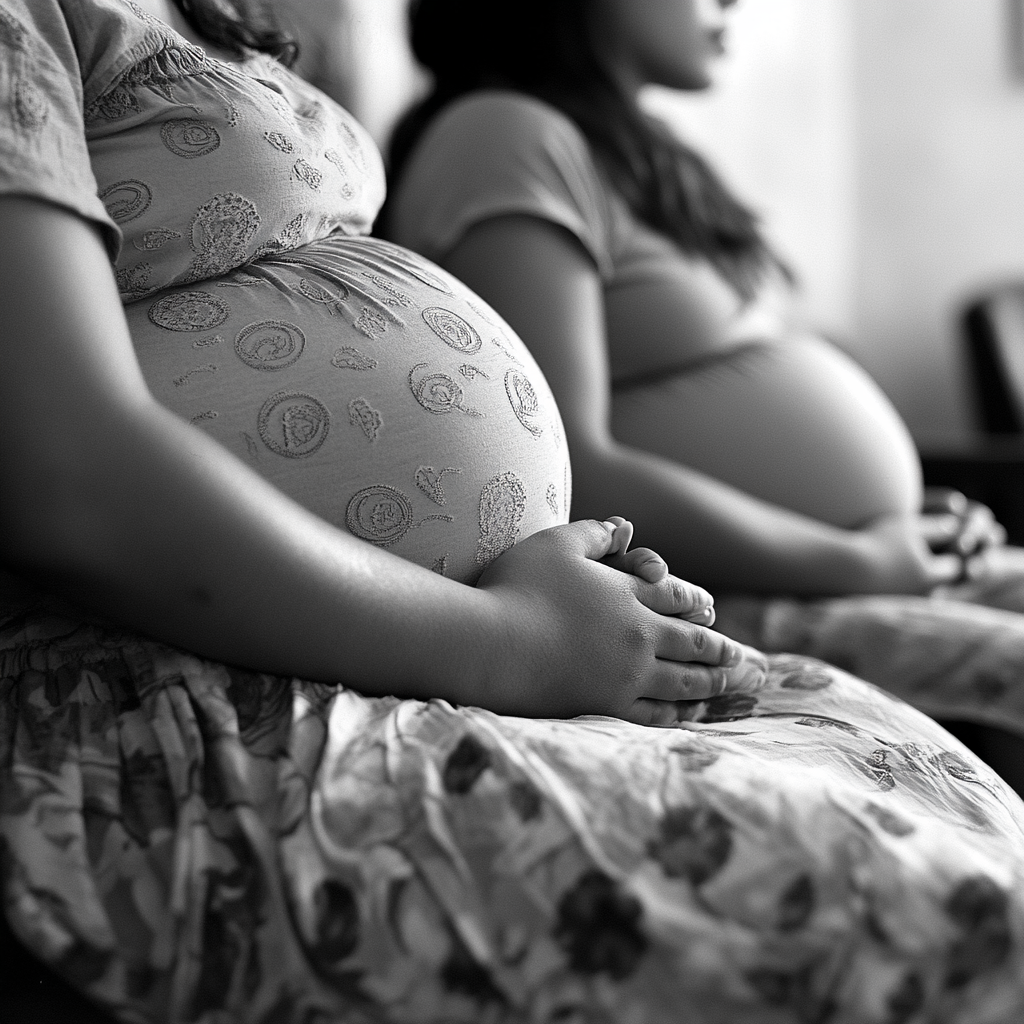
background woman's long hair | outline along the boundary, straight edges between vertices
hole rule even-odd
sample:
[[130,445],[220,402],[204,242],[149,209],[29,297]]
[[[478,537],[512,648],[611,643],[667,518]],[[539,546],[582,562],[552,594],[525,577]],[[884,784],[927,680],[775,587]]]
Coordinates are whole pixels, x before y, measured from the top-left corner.
[[173,0],[176,6],[189,24],[202,38],[228,52],[241,57],[247,49],[269,53],[290,67],[298,53],[297,44],[279,26],[274,17],[271,0]]
[[763,236],[756,215],[733,195],[703,157],[676,138],[618,86],[595,52],[588,23],[588,0],[414,0],[410,15],[412,46],[417,59],[434,74],[435,90],[400,122],[393,137],[390,156],[391,174],[396,181],[418,138],[435,115],[454,99],[483,87],[513,88],[542,99],[561,110],[579,126],[614,187],[641,220],[673,239],[685,252],[708,259],[745,299],[751,298],[768,269],[774,268],[791,275]]

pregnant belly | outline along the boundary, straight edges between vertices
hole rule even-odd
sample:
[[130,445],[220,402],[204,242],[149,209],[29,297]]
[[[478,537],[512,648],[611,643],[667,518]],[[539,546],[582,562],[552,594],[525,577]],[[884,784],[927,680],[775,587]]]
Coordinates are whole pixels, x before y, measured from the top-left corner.
[[569,494],[568,456],[557,408],[542,375],[520,341],[492,310],[452,277],[409,251],[374,239],[334,237],[215,279],[167,291],[125,308],[146,382],[159,402],[208,433],[301,504],[354,535],[462,582],[474,582],[485,565],[519,538],[568,520]]
[[768,501],[841,527],[857,527],[885,513],[918,511],[921,504],[921,475],[916,449],[900,417],[876,384],[851,360],[829,344],[813,337],[751,343],[667,379],[622,390],[613,397],[612,433],[624,443],[683,463]]

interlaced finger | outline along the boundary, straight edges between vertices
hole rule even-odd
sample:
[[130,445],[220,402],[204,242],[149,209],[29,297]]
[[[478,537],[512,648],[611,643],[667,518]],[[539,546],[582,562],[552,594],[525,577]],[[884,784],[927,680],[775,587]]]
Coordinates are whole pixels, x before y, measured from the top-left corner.
[[663,615],[685,618],[704,626],[710,626],[714,621],[714,601],[712,595],[702,588],[672,575],[667,574],[655,584],[639,579],[635,579],[635,592],[638,600],[651,610]]
[[606,559],[608,563],[619,570],[638,577],[649,583],[658,583],[669,574],[668,566],[659,554],[648,548],[642,547],[628,551],[620,556]]
[[957,552],[963,555],[970,555],[981,549],[1001,543],[1000,537],[1005,535],[1003,528],[997,523],[991,510],[983,504],[971,502],[962,520],[960,532],[956,544]]
[[645,699],[668,702],[702,700],[719,696],[727,690],[729,669],[699,664],[655,659],[641,689],[641,696]]
[[961,518],[950,513],[925,513],[918,518],[922,537],[932,550],[936,552],[941,551],[957,541],[961,528]]
[[626,720],[643,726],[656,727],[672,727],[687,719],[685,710],[690,702],[675,702],[645,699],[641,698],[635,701],[631,708],[622,717]]
[[704,626],[676,619],[665,618],[657,621],[656,628],[655,657],[669,662],[686,663],[697,663],[708,666],[729,667],[739,664],[743,657],[743,646],[727,637]]
[[965,514],[968,506],[968,500],[964,494],[952,488],[931,486],[925,488],[922,503],[922,513],[951,514],[959,518]]

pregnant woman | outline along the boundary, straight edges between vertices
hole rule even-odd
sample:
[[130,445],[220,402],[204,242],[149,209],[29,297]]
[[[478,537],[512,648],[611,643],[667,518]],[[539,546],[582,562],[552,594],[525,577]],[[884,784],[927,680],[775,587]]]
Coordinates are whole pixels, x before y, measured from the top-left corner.
[[932,556],[920,535],[921,475],[915,448],[895,409],[865,373],[831,344],[794,328],[788,310],[790,280],[750,212],[730,194],[704,160],[640,110],[637,92],[648,83],[686,90],[706,89],[723,48],[729,0],[561,0],[481,5],[464,0],[421,0],[413,7],[413,46],[435,78],[434,92],[400,127],[394,143],[393,187],[384,227],[390,237],[438,261],[485,297],[519,333],[545,373],[563,414],[575,475],[574,511],[588,515],[611,499],[679,572],[720,591],[808,595],[926,591],[956,572],[950,560]]
[[20,943],[124,1021],[640,1021],[931,1020],[1002,1022],[1024,1012],[1024,805],[993,773],[931,721],[854,678],[806,659],[763,657],[709,630],[711,596],[673,577],[651,551],[624,552],[628,523],[568,522],[570,479],[563,424],[541,372],[517,337],[476,294],[421,257],[365,235],[384,195],[380,158],[352,118],[273,59],[290,49],[254,4],[155,0],[3,0],[0,10],[0,308],[3,312],[0,411],[0,552],[5,570],[0,608],[0,812],[4,913]]

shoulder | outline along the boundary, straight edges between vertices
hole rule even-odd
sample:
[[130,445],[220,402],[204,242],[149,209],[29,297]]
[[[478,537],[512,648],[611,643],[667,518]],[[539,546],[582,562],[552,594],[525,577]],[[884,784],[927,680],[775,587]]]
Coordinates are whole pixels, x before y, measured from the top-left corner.
[[519,148],[556,148],[569,150],[589,159],[589,146],[575,122],[555,107],[536,98],[517,92],[501,90],[488,90],[474,93],[455,101],[439,113],[424,134],[423,144],[449,146],[463,142],[508,150]]
[[410,191],[426,196],[440,193],[462,197],[462,201],[478,201],[487,194],[555,196],[591,210],[602,202],[603,184],[585,138],[575,123],[558,109],[536,98],[512,91],[486,90],[459,98],[440,111],[424,130],[397,183],[398,198]]
[[155,33],[124,0],[0,0],[0,194],[18,194],[45,200],[70,209],[102,225],[112,250],[116,249],[117,230],[98,197],[86,139],[84,112],[97,93]]
[[[28,79],[51,91],[57,78],[67,78],[76,93],[84,93],[86,103],[134,62],[164,47],[170,30],[138,8],[131,0],[1,0],[0,5],[0,51],[5,51],[17,81]],[[28,65],[19,65],[27,57]]]
[[561,225],[578,237],[604,272],[609,265],[610,226],[608,193],[580,130],[570,118],[549,104],[517,92],[489,90],[463,97],[443,109],[428,126],[408,160],[393,191],[388,228],[395,241],[440,260],[473,224],[498,216],[516,214],[531,215]]
[[443,110],[436,120],[438,124],[449,122],[463,125],[484,124],[497,119],[504,125],[512,125],[525,130],[579,133],[572,120],[552,105],[532,96],[514,90],[488,89],[471,93],[456,100]]

